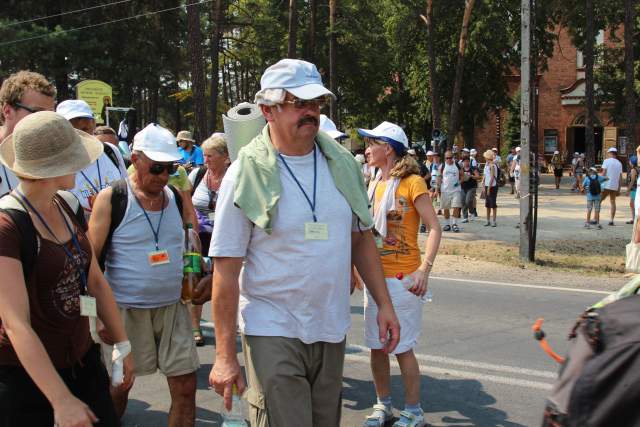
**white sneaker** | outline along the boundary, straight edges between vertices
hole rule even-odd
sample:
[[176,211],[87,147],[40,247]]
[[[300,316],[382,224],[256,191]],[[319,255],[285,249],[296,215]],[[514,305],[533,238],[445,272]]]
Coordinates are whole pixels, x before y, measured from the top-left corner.
[[468,223],[469,221],[469,219],[467,218],[463,218],[461,222],[462,223]]
[[392,427],[424,427],[425,425],[424,412],[421,412],[421,415],[416,415],[410,412],[406,411],[401,411],[399,420],[394,423]]

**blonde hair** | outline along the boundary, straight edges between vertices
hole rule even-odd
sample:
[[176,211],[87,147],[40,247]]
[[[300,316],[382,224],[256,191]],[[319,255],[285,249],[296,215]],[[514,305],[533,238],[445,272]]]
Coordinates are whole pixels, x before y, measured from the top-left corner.
[[485,159],[490,160],[494,160],[496,155],[495,154],[492,150],[486,150],[483,155]]
[[393,167],[390,172],[390,176],[397,177],[401,179],[413,174],[420,174],[420,168],[416,160],[409,154],[405,154],[404,156],[397,158]]
[[220,134],[215,134],[208,138],[202,143],[201,148],[204,151],[216,150],[219,154],[229,156],[227,144],[224,136]]

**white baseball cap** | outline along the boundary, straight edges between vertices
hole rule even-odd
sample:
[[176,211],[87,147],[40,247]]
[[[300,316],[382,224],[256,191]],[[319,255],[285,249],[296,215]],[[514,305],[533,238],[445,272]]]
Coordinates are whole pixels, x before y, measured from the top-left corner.
[[519,146],[515,148],[516,152],[517,152],[521,151],[521,147]]
[[469,149],[465,147],[465,148],[462,149],[463,152],[470,152],[470,150]]
[[612,147],[608,149],[609,154],[610,153],[614,152],[612,153],[617,153],[618,150],[616,149],[618,148]]
[[134,136],[133,147],[133,151],[141,151],[152,160],[158,162],[170,162],[182,160],[182,156],[177,148],[176,139],[170,131],[157,124],[153,123],[148,125]]
[[416,153],[415,149],[409,149],[408,148],[407,153],[411,155],[416,155]]
[[337,139],[347,137],[345,133],[338,131],[335,123],[324,114],[320,114],[320,121],[319,130],[323,131],[333,138],[333,139]]
[[474,148],[473,147],[470,151],[470,154],[477,154],[477,150]]
[[556,155],[560,154],[559,151],[555,150],[557,151],[554,151],[554,155]]
[[579,156],[580,153],[578,152],[574,152],[574,156]]
[[325,95],[329,95],[336,98],[332,92],[323,86],[321,77],[315,65],[306,61],[295,59],[283,59],[275,64],[267,68],[261,78],[261,91],[269,89],[284,89],[296,97],[302,99],[307,100],[317,98]]
[[434,154],[434,152],[430,150],[428,152],[427,150],[426,156],[433,156]]
[[77,118],[86,118],[95,119],[93,112],[88,104],[84,100],[74,99],[66,100],[57,105],[56,112],[61,115],[66,119],[69,120]]
[[394,149],[398,155],[402,155],[409,147],[409,143],[405,133],[401,127],[391,122],[384,121],[372,130],[359,128],[358,133],[362,136],[372,138],[383,141],[390,144]]

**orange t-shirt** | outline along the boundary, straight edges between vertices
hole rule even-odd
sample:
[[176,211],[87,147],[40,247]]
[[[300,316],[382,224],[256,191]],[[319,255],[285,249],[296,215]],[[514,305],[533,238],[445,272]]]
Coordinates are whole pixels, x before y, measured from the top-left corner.
[[[418,245],[418,234],[420,222],[420,217],[414,206],[414,202],[420,195],[429,193],[425,180],[418,175],[411,175],[400,180],[395,196],[396,209],[387,213],[387,236],[383,241],[383,247],[379,250],[385,277],[395,277],[398,273],[409,274],[417,270],[421,263],[421,257]],[[378,205],[384,194],[387,182],[381,182],[376,186],[374,207]]]

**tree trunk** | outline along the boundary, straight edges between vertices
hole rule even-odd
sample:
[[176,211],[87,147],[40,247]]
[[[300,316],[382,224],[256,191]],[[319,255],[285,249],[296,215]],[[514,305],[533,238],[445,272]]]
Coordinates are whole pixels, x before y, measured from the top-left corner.
[[585,73],[585,99],[586,107],[585,130],[585,136],[586,160],[589,165],[594,165],[596,160],[595,158],[594,127],[594,45],[595,41],[594,26],[594,5],[593,0],[586,0],[585,9],[586,24],[585,31],[585,46],[584,51]]
[[188,49],[190,57],[192,84],[192,92],[194,107],[194,140],[201,141],[205,139],[208,131],[205,95],[205,80],[203,66],[202,37],[200,25],[200,20],[199,5],[197,0],[190,0],[187,4],[187,20],[188,42]]
[[316,33],[316,20],[317,4],[317,0],[309,0],[310,18],[308,32],[308,51],[306,56],[308,61],[314,63],[315,59]]
[[298,18],[297,13],[297,0],[289,0],[289,20],[288,43],[288,51],[287,58],[296,58],[297,36],[297,22]]
[[226,60],[223,56],[222,65],[222,82],[223,98],[223,102],[227,104],[227,106],[231,106],[231,103],[229,98],[228,87],[228,80],[226,74]]
[[[336,59],[337,55],[336,48],[336,30],[337,4],[338,0],[329,0],[329,31],[330,35],[329,46],[329,61],[330,89],[337,97],[336,89],[337,85],[336,66]],[[337,104],[336,102],[332,97],[330,105],[330,119],[335,122],[337,115]]]
[[450,113],[447,145],[450,149],[453,144],[455,137],[459,127],[459,118],[460,102],[464,64],[464,57],[470,20],[475,0],[466,0],[465,10],[464,13],[462,27],[460,34],[456,70],[454,86],[451,102],[451,108]]
[[422,16],[427,28],[427,43],[429,79],[431,92],[431,103],[433,127],[435,129],[441,129],[441,116],[439,92],[437,74],[437,66],[434,45],[434,40],[435,32],[433,26],[433,0],[427,0],[426,16]]
[[634,71],[634,34],[636,15],[635,6],[636,0],[625,0],[624,42],[625,56],[625,110],[628,147],[635,151],[636,145],[635,131],[636,129],[636,101],[634,84],[635,80]]
[[214,24],[211,36],[211,73],[210,96],[211,125],[209,129],[211,133],[215,132],[217,123],[218,115],[219,80],[220,79],[219,72],[219,55],[220,41],[222,33],[223,4],[223,0],[215,0],[213,3],[213,15]]

